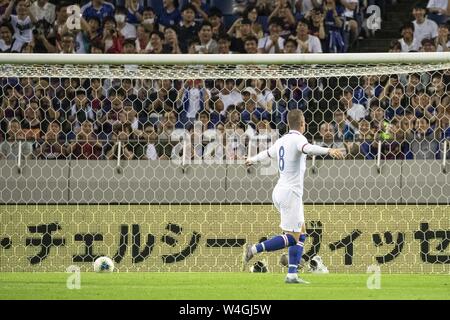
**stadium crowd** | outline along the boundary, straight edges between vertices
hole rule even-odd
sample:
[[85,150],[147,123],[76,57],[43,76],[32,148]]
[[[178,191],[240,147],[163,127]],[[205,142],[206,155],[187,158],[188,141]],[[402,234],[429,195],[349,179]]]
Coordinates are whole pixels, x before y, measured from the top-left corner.
[[[0,158],[17,159],[19,152],[26,158],[49,159],[116,159],[119,153],[122,159],[168,159],[178,157],[183,150],[175,136],[183,129],[193,132],[196,125],[201,125],[205,144],[198,146],[192,145],[192,157],[235,160],[244,158],[249,137],[269,135],[272,131],[286,132],[286,115],[288,110],[298,108],[303,110],[309,124],[306,137],[320,141],[322,145],[345,148],[348,158],[375,159],[378,152],[378,141],[382,141],[382,159],[438,159],[442,157],[443,141],[450,138],[450,69],[429,73],[401,75],[336,78],[257,80],[240,79],[212,80],[153,80],[117,79],[37,78],[1,78],[0,139]],[[164,53],[222,53],[295,53],[346,52],[358,38],[370,36],[370,30],[364,29],[365,9],[372,3],[384,8],[385,0],[368,0],[238,1],[233,16],[226,15],[217,7],[200,0],[182,1],[171,0],[157,1],[127,0],[82,2],[80,25],[67,14],[67,7],[74,2],[39,0],[32,2],[25,0],[0,1],[0,52],[69,53],[132,53],[141,54]],[[449,51],[448,8],[443,1],[431,0],[426,4],[415,5],[412,13],[415,19],[402,27],[400,39],[392,42],[390,51]],[[229,138],[222,144],[217,142],[220,133]]]

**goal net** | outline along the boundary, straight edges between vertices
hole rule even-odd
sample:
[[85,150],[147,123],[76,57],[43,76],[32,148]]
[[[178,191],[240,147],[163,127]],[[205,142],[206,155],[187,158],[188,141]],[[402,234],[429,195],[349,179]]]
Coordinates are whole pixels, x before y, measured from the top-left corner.
[[[450,154],[450,53],[377,54],[233,55],[63,55],[41,54],[0,55],[0,272],[31,271],[64,271],[73,264],[88,272],[97,257],[105,255],[113,258],[119,271],[240,271],[243,247],[280,233],[279,216],[271,202],[279,165],[275,159],[246,169],[244,159],[267,148],[289,130],[286,119],[289,110],[299,109],[304,112],[307,125],[305,135],[311,143],[343,149],[346,159],[341,161],[320,157],[308,157],[304,195],[307,232],[302,271],[308,272],[311,259],[319,255],[330,272],[365,272],[377,264],[383,272],[448,273],[450,264],[450,184],[448,158]],[[271,273],[286,271],[279,263],[281,252],[260,255],[253,263],[263,262]]]

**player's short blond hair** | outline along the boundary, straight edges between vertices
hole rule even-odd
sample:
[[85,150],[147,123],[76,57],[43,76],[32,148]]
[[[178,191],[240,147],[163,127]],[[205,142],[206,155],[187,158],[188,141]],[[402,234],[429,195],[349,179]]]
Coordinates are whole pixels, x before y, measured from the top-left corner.
[[303,124],[305,120],[304,119],[304,115],[302,111],[297,109],[293,109],[288,112],[288,116],[287,117],[289,128],[294,130],[296,129],[300,129],[300,128]]

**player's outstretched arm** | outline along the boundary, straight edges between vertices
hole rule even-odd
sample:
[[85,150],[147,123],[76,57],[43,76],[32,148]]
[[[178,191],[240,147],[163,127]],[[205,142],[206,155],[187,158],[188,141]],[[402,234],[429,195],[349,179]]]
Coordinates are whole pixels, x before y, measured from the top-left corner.
[[268,152],[268,150],[265,150],[252,157],[250,157],[245,159],[245,164],[246,166],[250,166],[258,162],[259,162],[263,161],[269,157]]
[[250,166],[258,162],[260,162],[265,160],[268,158],[272,158],[276,156],[276,149],[274,144],[273,146],[268,149],[265,150],[252,157],[247,158],[245,161],[246,166]]
[[334,158],[339,159],[344,159],[344,156],[340,149],[331,148],[327,148],[316,145],[311,145],[313,144],[306,143],[299,148],[301,152],[302,152],[309,155],[328,155]]

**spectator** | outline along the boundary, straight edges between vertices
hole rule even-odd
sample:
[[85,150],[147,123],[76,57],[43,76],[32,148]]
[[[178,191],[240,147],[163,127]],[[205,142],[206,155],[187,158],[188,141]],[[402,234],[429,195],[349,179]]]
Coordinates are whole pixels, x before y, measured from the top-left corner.
[[282,25],[282,21],[278,18],[273,18],[269,23],[269,33],[270,34],[259,40],[258,45],[258,53],[282,53],[284,46],[284,40],[281,36]]
[[158,160],[158,154],[156,149],[156,145],[158,141],[158,136],[155,129],[153,125],[147,123],[144,127],[142,132],[140,136],[140,140],[143,140],[143,144],[141,144],[142,148],[141,155],[136,154],[137,158],[143,160]]
[[436,109],[432,106],[430,97],[426,91],[424,90],[418,90],[414,96],[412,96],[411,100],[411,104],[414,110],[414,113],[416,118],[420,118],[424,117],[429,120],[429,122],[433,123],[436,119]]
[[93,41],[91,44],[90,49],[90,53],[95,54],[103,54],[104,52],[104,48],[103,44],[99,41]]
[[416,121],[414,136],[410,144],[411,151],[415,159],[439,159],[439,142],[435,136],[435,133],[430,126],[429,120],[424,117],[420,117]]
[[236,86],[236,80],[232,79],[226,79],[224,85],[220,90],[219,95],[220,100],[224,103],[224,109],[225,113],[227,111],[229,106],[233,105],[235,106],[242,102],[242,98],[241,94]]
[[131,160],[135,159],[134,151],[134,147],[132,143],[130,143],[130,138],[132,135],[131,127],[128,125],[121,128],[118,133],[112,133],[112,144],[107,144],[104,149],[106,159],[111,160],[116,160],[118,155],[119,142],[121,142],[120,158],[123,160]]
[[24,118],[21,123],[21,127],[22,127],[25,139],[29,139],[36,140],[41,136],[41,125],[43,125],[45,119],[43,119],[41,110],[40,110],[38,102],[36,100],[32,100],[26,108],[24,114]]
[[379,83],[379,78],[376,76],[362,76],[360,79],[360,85],[354,89],[354,94],[353,101],[358,104],[361,104],[365,106],[369,104],[371,100],[379,97],[384,88]]
[[423,52],[436,52],[437,49],[435,40],[429,39],[423,39],[421,43],[422,45],[420,51]]
[[389,139],[391,138],[389,134],[389,127],[390,123],[389,122],[386,118],[385,111],[383,107],[372,102],[370,106],[370,111],[371,127],[375,129],[378,137],[381,139]]
[[2,23],[0,26],[0,53],[17,53],[21,52],[22,42],[16,40],[14,36],[14,29],[10,23]]
[[[34,25],[37,21],[33,14],[31,13],[28,5],[26,0],[12,0],[9,4],[3,16],[3,22],[10,22],[13,27],[14,31],[14,37],[17,42],[17,47],[22,47],[32,41],[32,32]],[[12,15],[13,8],[15,7],[17,15]]]
[[177,121],[177,114],[173,111],[164,113],[162,118],[158,125],[158,130],[157,130],[160,144],[159,142],[156,146],[157,152],[161,160],[169,160],[171,157],[173,146],[170,141],[171,135],[175,128]]
[[204,22],[200,27],[198,34],[199,42],[200,42],[199,47],[195,48],[197,53],[201,53],[210,54],[218,53],[218,46],[216,41],[212,37],[212,27],[210,23],[208,22]]
[[317,8],[310,10],[310,14],[305,16],[305,17],[308,21],[309,26],[310,34],[319,38],[323,48],[325,44],[326,35],[325,31],[324,16],[322,9],[318,8]]
[[66,144],[65,136],[61,129],[59,122],[53,121],[48,127],[47,131],[43,137],[39,144],[34,151],[37,159],[43,159],[47,160],[52,159],[66,159],[68,152],[68,148]]
[[0,143],[0,159],[17,160],[19,153],[20,141],[22,141],[21,152],[23,159],[28,159],[32,158],[33,146],[32,142],[25,141],[25,136],[23,132],[17,119],[13,119],[9,121],[7,131],[7,136],[6,140]]
[[208,16],[210,12],[208,4],[204,1],[200,0],[190,0],[190,4],[195,7],[196,14],[195,17],[195,21],[200,24],[204,23],[203,22],[208,20]]
[[179,112],[179,123],[177,127],[189,128],[194,122],[196,118],[198,113],[204,110],[205,104],[209,99],[209,91],[205,88],[203,80],[186,80],[183,87],[179,91],[178,95],[178,99],[181,103],[178,108]]
[[381,148],[381,152],[384,159],[398,159],[396,160],[405,159],[406,152],[407,150],[407,142],[403,140],[405,138],[398,119],[393,119],[388,128],[388,135],[390,140],[383,142]]
[[401,43],[397,40],[392,40],[389,47],[389,51],[387,52],[394,53],[398,53],[402,52],[402,48]]
[[143,7],[142,2],[143,1],[137,0],[126,0],[125,2],[125,6],[127,10],[126,14],[127,16],[126,20],[130,23],[134,25],[136,25],[142,22],[143,18],[144,5]]
[[75,53],[75,40],[73,35],[69,33],[67,33],[61,36],[60,53],[65,54],[70,54]]
[[6,10],[7,6],[8,7],[10,0],[0,0],[0,16],[3,15]]
[[377,151],[377,143],[374,139],[375,135],[369,121],[364,119],[359,122],[358,130],[358,134],[354,137],[358,140],[353,143],[348,143],[348,148],[350,153],[358,159],[359,158],[370,160],[376,159]]
[[343,14],[345,18],[344,29],[345,32],[348,32],[350,37],[348,46],[351,46],[357,38],[360,32],[360,24],[358,24],[358,20],[360,20],[359,9],[359,0],[341,0],[341,4],[342,4],[344,8],[344,12]]
[[55,20],[55,12],[56,8],[54,4],[48,2],[50,1],[46,0],[36,0],[35,2],[31,4],[30,10],[31,14],[35,17],[37,21],[42,20],[46,20],[49,24],[53,24]]
[[353,90],[350,88],[345,88],[341,93],[339,102],[342,109],[346,112],[347,118],[350,123],[350,127],[355,131],[358,127],[358,121],[359,121],[367,116],[367,110],[363,105],[359,104],[353,102]]
[[[56,34],[55,35],[55,36],[58,42],[60,39],[61,35],[67,32],[67,27],[66,23],[68,18],[67,7],[68,9],[68,4],[64,2],[63,2],[56,4],[56,9],[55,11],[56,15],[56,19],[53,25],[53,29]],[[102,21],[98,18],[97,17],[98,21],[99,21]],[[90,19],[86,19],[87,22]],[[100,26],[102,23],[100,22]]]
[[413,73],[408,76],[408,82],[406,85],[405,93],[407,97],[410,97],[414,95],[416,91],[424,90],[424,88],[421,82],[421,75],[417,73]]
[[401,46],[401,52],[419,51],[420,47],[421,46],[419,41],[416,41],[418,40],[414,38],[414,24],[411,22],[409,22],[404,24],[401,28],[401,32],[402,38],[398,40],[400,42]]
[[166,45],[165,46],[163,42],[164,40],[164,35],[162,32],[158,31],[152,31],[150,37],[150,43],[152,48],[149,53],[156,54],[162,54],[169,53],[171,52],[171,48]]
[[142,16],[142,20],[141,24],[150,32],[154,30],[158,30],[159,27],[157,23],[157,17],[155,12],[153,8],[149,7],[147,7],[143,9]]
[[291,38],[290,38],[286,40],[284,44],[284,48],[283,52],[285,53],[289,53],[293,54],[294,53],[298,53],[298,45],[297,41]]
[[89,101],[85,90],[81,88],[76,90],[75,103],[72,105],[70,113],[69,120],[72,124],[72,129],[75,133],[79,131],[81,124],[87,121],[93,122],[96,118]]
[[164,8],[162,12],[159,16],[158,23],[164,27],[175,26],[179,23],[181,19],[181,15],[179,9],[178,11],[179,3],[178,5],[178,0],[163,0],[163,4]]
[[438,25],[433,21],[426,18],[426,6],[419,1],[413,8],[413,15],[416,19],[413,21],[414,27],[414,37],[420,44],[423,39],[435,39],[438,35]]
[[217,39],[218,37],[226,32],[225,26],[223,22],[223,15],[221,10],[215,7],[214,7],[210,9],[209,18],[207,19],[211,24],[212,28],[212,32],[215,38]]
[[115,11],[115,13],[114,17],[117,24],[117,29],[121,35],[124,39],[136,39],[137,36],[136,31],[136,27],[132,24],[128,22],[127,21],[127,9],[124,7],[117,7]]
[[117,28],[117,24],[114,17],[107,16],[103,20],[103,36],[102,40],[104,44],[104,51],[108,53],[122,53],[122,47],[124,39],[122,35],[118,32]]
[[275,2],[276,4],[274,9],[268,18],[269,21],[274,18],[280,19],[280,23],[282,20],[282,28],[280,32],[280,36],[287,37],[292,33],[296,27],[296,20],[293,13],[289,3],[285,0],[276,0]]
[[68,149],[71,159],[84,160],[97,160],[101,159],[102,153],[102,144],[98,140],[96,136],[93,131],[93,126],[92,122],[88,121],[84,121],[81,125],[81,129],[76,135],[76,139],[69,144]]
[[95,16],[91,16],[87,22],[89,28],[88,32],[84,34],[86,36],[89,43],[90,45],[94,42],[101,41],[102,37],[102,24],[100,20]]
[[230,51],[231,44],[231,40],[230,37],[226,34],[223,34],[219,36],[217,41],[218,43],[218,53],[221,54],[229,54],[233,53]]
[[262,38],[264,34],[262,25],[258,22],[258,14],[259,16],[258,10],[255,6],[251,5],[248,5],[246,9],[243,12],[242,16],[243,20],[244,20],[248,19],[250,22],[251,34],[253,34],[258,38]]
[[[225,124],[226,120],[226,113],[224,103],[220,98],[215,98],[214,100],[212,99],[209,100],[209,114],[210,122],[213,126],[215,128],[219,124]],[[211,109],[211,105],[212,103],[212,107]]]
[[178,25],[177,29],[177,33],[180,41],[180,48],[183,53],[188,53],[188,45],[190,41],[197,37],[198,30],[198,26],[195,21],[195,16],[196,8],[192,4],[188,4],[182,8],[182,19]]
[[427,17],[438,24],[438,25],[446,23],[448,18],[448,7],[449,3],[448,0],[429,0],[427,6],[428,12],[429,12]]
[[165,40],[165,44],[168,48],[169,52],[175,54],[180,54],[182,53],[180,47],[179,48],[179,43],[176,31],[175,31],[174,27],[166,27],[164,33]]
[[251,87],[246,87],[242,92],[242,98],[243,102],[238,106],[238,109],[242,110],[241,115],[241,121],[245,124],[249,124],[250,122],[254,125],[261,120],[270,120],[270,113],[264,108],[258,105],[257,104],[257,93],[255,89]]
[[210,114],[209,112],[204,110],[204,111],[201,112],[197,114],[197,122],[198,120],[201,124],[201,132],[203,132],[209,129],[212,129],[214,126],[211,121],[210,118]]
[[[332,124],[328,122],[325,122],[320,125],[319,129],[319,133],[322,140],[316,144],[323,147],[334,148],[345,148],[345,146],[343,142],[335,137],[335,130]],[[333,159],[328,155],[323,157],[323,159]]]
[[[149,118],[158,120],[164,113],[176,110],[175,109],[175,104],[177,100],[177,96],[178,92],[173,86],[172,80],[165,79],[167,80],[158,80],[158,87],[159,89],[151,93],[149,97],[149,101],[145,109],[147,110]],[[153,125],[157,121],[152,121]]]
[[322,53],[322,49],[320,39],[315,36],[309,34],[308,23],[307,19],[302,19],[298,22],[296,31],[297,33],[295,40],[296,40],[298,44],[297,51],[299,53]]
[[387,119],[391,121],[394,117],[403,116],[405,113],[405,108],[403,104],[404,96],[404,88],[402,85],[398,84],[391,92],[389,96],[387,103],[386,101],[387,108],[385,114]]
[[145,26],[141,24],[141,25],[137,26],[137,38],[135,41],[135,45],[137,53],[150,53],[152,46],[151,48],[150,39],[150,32]]
[[427,90],[431,95],[431,103],[435,109],[441,106],[450,106],[450,96],[447,92],[449,91],[450,87],[448,83],[444,85],[443,75],[439,73],[435,73],[432,77],[431,83]]
[[296,0],[295,2],[295,6],[297,13],[297,15],[308,16],[312,10],[313,10],[321,7],[322,1],[320,0]]
[[123,49],[122,53],[127,54],[135,54],[137,53],[136,48],[136,41],[133,39],[128,39],[123,42],[122,51]]
[[254,36],[250,36],[244,39],[244,43],[245,53],[250,54],[254,54],[259,53],[258,48],[258,39]]
[[83,18],[87,21],[91,17],[95,16],[99,19],[101,23],[104,23],[104,19],[107,17],[113,17],[114,15],[114,9],[115,11],[114,5],[110,3],[103,0],[93,0],[81,7],[81,11]]
[[335,132],[335,136],[340,140],[345,141],[349,140],[353,140],[355,134],[353,129],[352,129],[348,120],[346,119],[344,110],[338,109],[334,112],[334,123],[332,123],[334,127]]
[[447,24],[443,24],[439,25],[438,36],[436,40],[437,52],[446,52],[450,51],[450,20]]
[[252,35],[255,36],[251,28],[251,21],[246,18],[243,19],[241,18],[236,20],[234,24],[229,28],[228,35],[232,36],[231,41],[231,50],[234,52],[245,53],[244,39],[247,37]]
[[324,0],[323,7],[324,15],[324,19],[326,38],[326,42],[329,45],[325,48],[325,52],[338,53],[345,52],[345,45],[342,30],[344,26],[345,17],[344,16],[344,8],[340,5],[336,5],[336,0]]
[[256,99],[257,105],[264,109],[265,110],[271,111],[274,100],[274,96],[272,92],[269,87],[270,85],[270,81],[269,83],[264,79],[257,79],[255,80],[251,80],[250,82],[250,86],[255,89],[254,90],[256,94]]
[[231,108],[233,107],[230,106],[226,114],[226,117],[225,130],[231,130],[233,131],[240,126],[244,129],[245,127],[241,121],[241,115],[239,111],[238,111],[236,107]]

